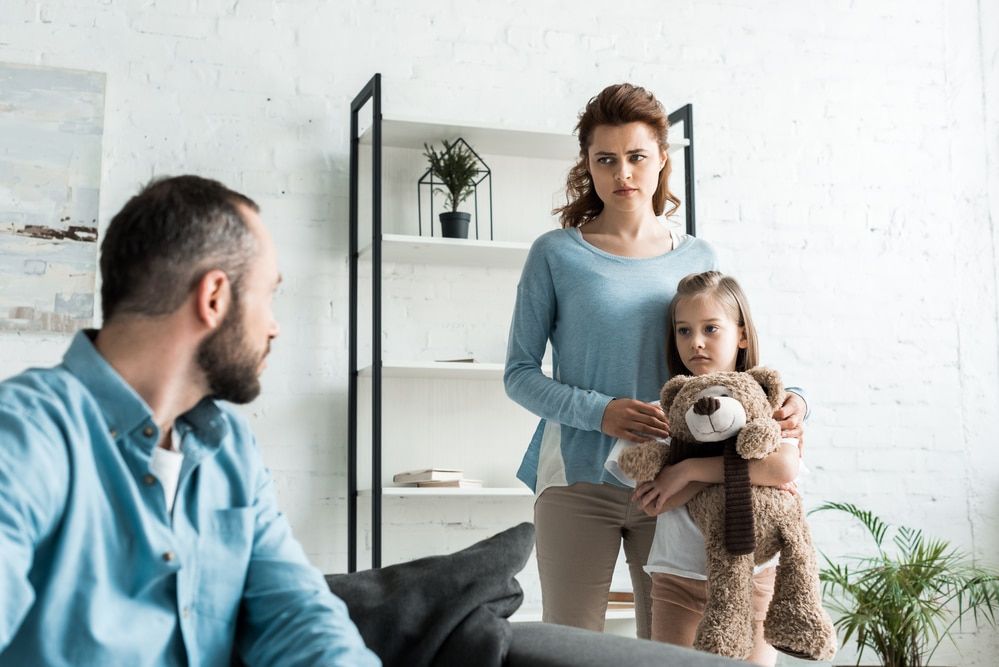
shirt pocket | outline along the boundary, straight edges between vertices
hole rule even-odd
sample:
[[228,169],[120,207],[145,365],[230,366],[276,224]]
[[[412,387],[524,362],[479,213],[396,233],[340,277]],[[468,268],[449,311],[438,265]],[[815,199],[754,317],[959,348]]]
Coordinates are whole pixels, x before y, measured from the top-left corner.
[[228,622],[234,622],[242,598],[254,537],[254,515],[251,507],[219,510],[212,512],[200,535],[198,551],[200,578],[196,596],[196,608],[204,615]]

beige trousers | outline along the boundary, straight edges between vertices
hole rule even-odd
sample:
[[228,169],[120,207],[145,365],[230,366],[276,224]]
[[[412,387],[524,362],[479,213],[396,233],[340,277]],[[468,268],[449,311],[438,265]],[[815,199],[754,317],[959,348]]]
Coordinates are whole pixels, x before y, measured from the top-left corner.
[[536,550],[542,591],[543,621],[603,632],[610,584],[622,541],[632,580],[635,597],[637,635],[646,639],[651,638],[651,579],[644,571],[655,530],[656,518],[645,515],[630,499],[633,490],[605,484],[577,483],[567,487],[550,487],[542,492],[535,504]]

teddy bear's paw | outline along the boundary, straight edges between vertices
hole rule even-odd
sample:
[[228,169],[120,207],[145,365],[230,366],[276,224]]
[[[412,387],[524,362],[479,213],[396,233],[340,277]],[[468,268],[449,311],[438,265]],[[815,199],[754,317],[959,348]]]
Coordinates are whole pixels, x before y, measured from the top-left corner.
[[765,625],[764,639],[778,651],[802,660],[819,661],[829,661],[835,656],[837,649],[837,640],[834,627],[824,611],[819,618],[812,619],[814,623],[806,623],[804,628],[799,624],[791,625],[797,630],[793,633],[789,632],[782,627],[774,628],[769,619]]
[[646,442],[625,449],[621,452],[618,463],[622,471],[637,482],[644,482],[655,478],[661,468],[665,457],[661,446],[653,442]]
[[725,657],[740,659],[748,658],[752,651],[753,644],[751,627],[745,632],[737,632],[732,626],[725,631],[715,631],[699,629],[692,647],[698,650],[708,652]]

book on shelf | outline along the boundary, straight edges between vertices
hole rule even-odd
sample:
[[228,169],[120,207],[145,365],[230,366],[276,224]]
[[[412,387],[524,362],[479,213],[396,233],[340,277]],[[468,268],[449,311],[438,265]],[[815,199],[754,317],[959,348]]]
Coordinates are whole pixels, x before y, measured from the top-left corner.
[[456,479],[454,480],[445,480],[418,482],[417,486],[421,488],[480,488],[484,485],[481,480],[465,479]]
[[463,471],[459,469],[429,468],[425,469],[406,471],[398,473],[393,476],[393,482],[402,484],[437,481],[459,480],[463,478]]

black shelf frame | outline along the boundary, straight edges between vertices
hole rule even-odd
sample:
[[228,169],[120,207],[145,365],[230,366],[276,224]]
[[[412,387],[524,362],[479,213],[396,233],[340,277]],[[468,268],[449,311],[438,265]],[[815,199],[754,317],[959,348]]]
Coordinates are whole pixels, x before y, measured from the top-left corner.
[[382,217],[381,202],[382,175],[381,170],[382,149],[381,138],[381,75],[377,72],[351,102],[349,180],[350,184],[349,205],[349,239],[348,396],[347,498],[348,512],[348,573],[357,571],[357,512],[358,508],[357,449],[358,322],[359,202],[359,153],[360,141],[358,115],[361,109],[371,100],[372,106],[372,377],[372,532],[372,567],[381,567],[381,399],[382,391],[381,320]]
[[686,234],[696,236],[695,203],[694,160],[693,115],[692,104],[689,103],[668,114],[668,120],[671,127],[675,124],[682,122],[683,126],[684,137],[687,141],[683,151],[684,156],[685,194],[683,200],[685,211]]
[[[382,138],[381,75],[377,72],[351,101],[349,168],[349,266],[348,361],[347,521],[348,531],[348,572],[357,572],[358,521],[358,394],[358,293],[359,233],[359,160],[360,138],[358,117],[361,110],[370,102],[372,106],[371,144],[372,234],[371,261],[372,265],[371,394],[371,568],[380,568],[382,557],[382,487],[381,483],[382,457],[382,373],[383,369],[381,343],[382,239]],[[689,140],[683,151],[685,167],[685,218],[687,234],[695,234],[693,115],[691,103],[668,114],[670,124],[683,122],[684,138]]]

